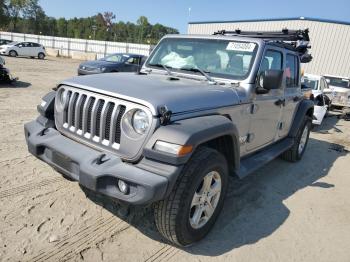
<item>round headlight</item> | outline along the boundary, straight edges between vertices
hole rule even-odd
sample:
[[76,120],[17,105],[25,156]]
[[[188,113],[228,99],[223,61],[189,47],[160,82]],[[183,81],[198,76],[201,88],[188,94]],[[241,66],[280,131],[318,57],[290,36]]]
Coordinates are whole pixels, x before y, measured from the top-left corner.
[[132,119],[132,125],[134,129],[137,133],[142,135],[146,133],[150,125],[149,118],[146,112],[142,110],[138,110],[134,112]]

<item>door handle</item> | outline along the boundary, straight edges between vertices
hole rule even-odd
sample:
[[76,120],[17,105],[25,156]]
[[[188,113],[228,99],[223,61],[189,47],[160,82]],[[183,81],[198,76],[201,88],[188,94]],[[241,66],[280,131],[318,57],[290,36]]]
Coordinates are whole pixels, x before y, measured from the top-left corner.
[[299,96],[295,96],[293,99],[294,102],[297,102],[301,100],[301,97]]
[[279,100],[275,101],[275,105],[278,106],[285,106],[285,104],[286,100],[284,99],[277,99]]

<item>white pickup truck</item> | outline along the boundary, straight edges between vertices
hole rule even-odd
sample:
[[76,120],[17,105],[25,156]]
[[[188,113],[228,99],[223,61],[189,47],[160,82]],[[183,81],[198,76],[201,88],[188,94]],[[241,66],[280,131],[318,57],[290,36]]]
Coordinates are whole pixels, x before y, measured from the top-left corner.
[[350,77],[344,77],[338,76],[326,75],[324,76],[329,86],[329,89],[325,91],[330,92],[333,94],[332,105],[333,106],[344,108],[345,107],[350,107]]

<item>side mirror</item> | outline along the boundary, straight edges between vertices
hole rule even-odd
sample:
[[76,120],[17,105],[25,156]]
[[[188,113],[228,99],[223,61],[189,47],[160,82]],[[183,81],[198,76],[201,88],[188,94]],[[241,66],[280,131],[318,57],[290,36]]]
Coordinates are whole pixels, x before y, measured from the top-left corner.
[[281,70],[267,70],[260,73],[257,80],[258,80],[258,85],[256,91],[259,94],[263,94],[267,93],[271,90],[275,89],[279,89],[281,87],[283,76],[283,71]]
[[330,83],[330,79],[326,79],[326,81],[329,85]]

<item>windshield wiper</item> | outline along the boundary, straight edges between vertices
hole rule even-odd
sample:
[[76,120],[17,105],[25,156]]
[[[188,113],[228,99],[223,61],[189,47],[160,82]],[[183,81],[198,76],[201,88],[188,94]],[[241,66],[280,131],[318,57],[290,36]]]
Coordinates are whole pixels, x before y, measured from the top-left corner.
[[173,74],[170,69],[172,69],[172,67],[164,65],[164,64],[159,63],[157,64],[148,64],[151,66],[157,67],[161,67],[167,71],[168,75],[173,75]]
[[211,72],[206,72],[203,70],[197,67],[196,68],[192,67],[194,68],[189,68],[183,67],[185,68],[180,68],[180,70],[195,72],[198,72],[202,74],[210,83],[217,84],[217,82],[212,78],[207,74]]

